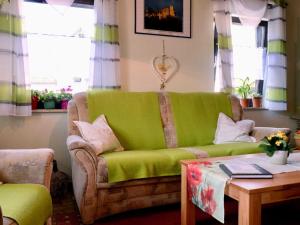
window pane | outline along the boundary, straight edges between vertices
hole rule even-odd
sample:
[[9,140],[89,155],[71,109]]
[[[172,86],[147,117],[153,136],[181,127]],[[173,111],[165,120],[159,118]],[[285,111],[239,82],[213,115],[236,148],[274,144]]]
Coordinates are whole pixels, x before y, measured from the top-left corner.
[[53,6],[44,4],[25,2],[26,27],[28,35],[29,66],[33,89],[46,89],[57,90],[70,85],[75,92],[86,90],[88,84],[89,68],[90,48],[91,44],[90,39],[93,27],[93,10],[88,8]]
[[232,29],[233,54],[233,84],[235,87],[239,85],[240,79],[244,79],[248,76],[252,82],[258,79],[263,79],[264,67],[265,59],[264,61],[265,55],[265,49],[261,48],[257,48],[256,39],[256,28],[252,27],[244,26],[237,24],[233,24]]

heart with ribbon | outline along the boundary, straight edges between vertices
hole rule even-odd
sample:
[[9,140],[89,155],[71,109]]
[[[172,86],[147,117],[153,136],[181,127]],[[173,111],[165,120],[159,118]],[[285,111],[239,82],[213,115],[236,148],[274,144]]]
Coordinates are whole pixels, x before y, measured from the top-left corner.
[[152,66],[161,83],[160,88],[162,91],[165,87],[167,82],[169,82],[179,70],[179,65],[178,61],[174,57],[168,56],[164,54],[164,55],[153,58],[152,62]]

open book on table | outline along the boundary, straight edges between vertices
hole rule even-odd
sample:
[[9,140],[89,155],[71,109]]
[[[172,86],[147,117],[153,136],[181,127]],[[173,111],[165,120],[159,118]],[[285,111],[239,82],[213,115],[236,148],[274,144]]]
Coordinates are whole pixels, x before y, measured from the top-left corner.
[[224,163],[219,165],[219,166],[229,177],[234,178],[272,178],[273,176],[270,172],[259,166],[255,164],[237,164]]

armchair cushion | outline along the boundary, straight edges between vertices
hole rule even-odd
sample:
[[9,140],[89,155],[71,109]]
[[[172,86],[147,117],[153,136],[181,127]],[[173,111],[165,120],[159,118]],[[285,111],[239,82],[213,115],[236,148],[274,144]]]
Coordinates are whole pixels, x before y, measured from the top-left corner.
[[100,115],[92,124],[82,121],[74,121],[80,132],[83,139],[89,143],[96,155],[98,155],[104,152],[109,151],[121,151],[124,149],[121,145],[119,141],[112,130],[107,123],[107,122],[104,115]]
[[4,184],[0,186],[0,203],[2,210],[3,216],[11,218],[19,224],[17,225],[33,225],[31,224],[39,225],[43,225],[52,214],[52,203],[50,194],[46,187],[42,185],[36,184]]

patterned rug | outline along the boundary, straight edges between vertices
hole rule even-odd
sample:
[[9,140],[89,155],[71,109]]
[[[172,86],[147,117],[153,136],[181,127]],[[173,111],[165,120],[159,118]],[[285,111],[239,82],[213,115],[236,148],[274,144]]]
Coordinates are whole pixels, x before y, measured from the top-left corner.
[[[154,225],[180,225],[180,204],[172,204],[174,205],[163,206],[145,209],[137,210],[119,214],[98,220],[93,224],[98,225]],[[262,225],[300,225],[300,201],[292,200],[294,201],[289,201],[278,204],[268,205],[262,209]],[[81,223],[80,217],[74,197],[70,194],[68,194],[63,197],[57,198],[53,200],[54,208],[53,225],[80,225]],[[238,225],[237,217],[238,205],[236,201],[225,198],[225,225]],[[206,225],[222,225],[217,220],[197,210],[197,224]]]

